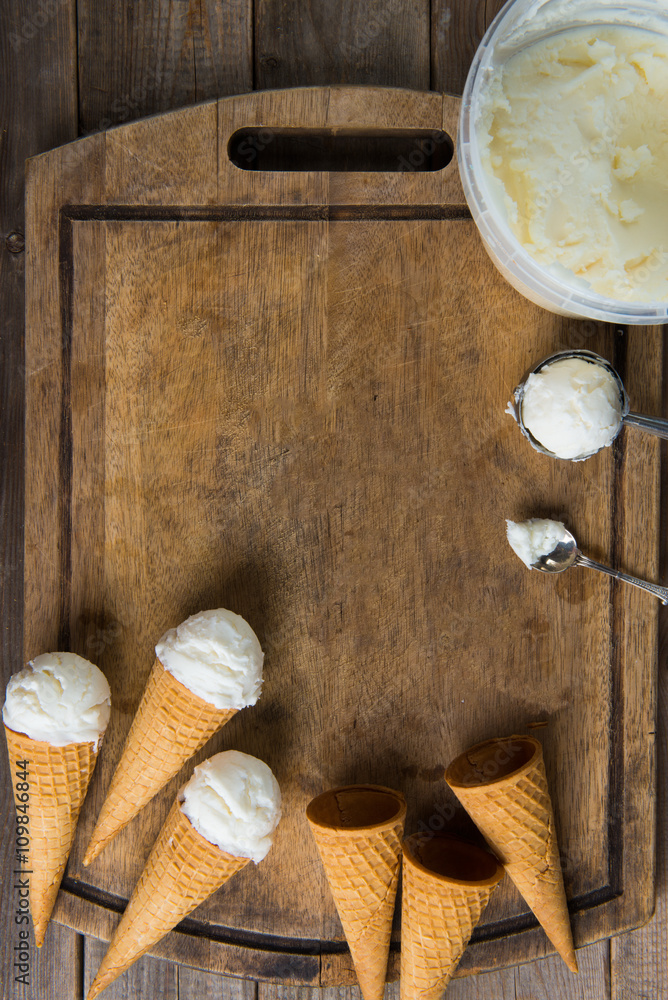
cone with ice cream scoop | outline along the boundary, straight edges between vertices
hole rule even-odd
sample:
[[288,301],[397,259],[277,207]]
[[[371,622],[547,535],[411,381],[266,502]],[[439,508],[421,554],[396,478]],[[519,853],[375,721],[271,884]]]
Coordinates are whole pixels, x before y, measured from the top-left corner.
[[495,857],[486,850],[445,834],[415,834],[403,840],[403,849],[400,1000],[439,1000],[455,970],[492,893],[503,877],[504,869]]
[[58,652],[38,655],[27,667],[11,677],[7,687],[3,716],[17,816],[17,871],[25,870],[30,908],[37,947],[41,947],[73,842],[78,816],[87,790],[110,714],[110,689],[102,672],[90,662],[73,653]]
[[381,786],[358,785],[338,788],[322,793],[308,804],[307,815],[350,950],[364,1000],[381,1000],[385,984],[395,900],[400,866],[401,843],[406,815],[406,802],[399,792]]
[[578,972],[568,912],[551,800],[548,791],[541,744],[533,736],[513,736],[479,743],[456,758],[446,770],[445,779],[478,827],[540,923],[548,937],[571,971]]
[[161,830],[89,991],[87,1000],[92,1000],[193,910],[252,860],[257,864],[269,851],[281,813],[281,797],[279,787],[269,767],[257,758],[237,751],[226,751],[218,754],[200,764],[179,794]]
[[230,611],[215,609],[193,615],[176,628],[168,630],[155,647],[156,658],[84,857],[83,864],[88,866],[108,844],[206,742],[242,708],[255,704],[261,692],[263,653],[256,635],[244,619]]

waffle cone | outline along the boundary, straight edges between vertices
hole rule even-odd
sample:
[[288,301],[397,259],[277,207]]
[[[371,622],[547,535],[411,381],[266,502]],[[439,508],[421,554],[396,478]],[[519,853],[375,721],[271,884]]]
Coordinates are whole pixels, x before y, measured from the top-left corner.
[[487,842],[505,866],[506,870],[545,931],[548,937],[571,971],[578,971],[569,919],[551,801],[548,791],[541,744],[530,736],[512,736],[479,743],[454,760],[445,773],[446,780],[483,834]]
[[230,855],[208,841],[195,829],[182,811],[177,799],[164,823],[141,875],[88,993],[87,1000],[92,1000],[194,909],[248,863],[248,858]]
[[488,901],[504,874],[502,865],[485,850],[446,835],[425,836],[417,833],[403,842],[403,865],[400,1000],[439,1000],[449,982]]
[[[78,817],[97,758],[97,751],[93,743],[74,743],[63,746],[54,746],[47,742],[34,740],[5,726],[11,774],[18,817],[28,816],[29,844],[25,852],[27,863],[18,861],[18,868],[29,870],[29,899],[37,947],[41,947],[73,842]],[[18,761],[28,761],[28,793],[16,787],[21,783],[17,775]],[[20,800],[22,794],[28,794],[27,803]],[[27,804],[27,813],[21,808]]]
[[333,789],[312,800],[307,809],[307,815],[350,950],[364,1000],[382,1000],[386,977],[391,933],[400,862],[401,843],[406,811],[405,801],[400,793],[380,786],[367,785]]
[[131,727],[83,860],[84,865],[89,865],[108,844],[207,741],[216,732],[236,713],[236,709],[219,709],[194,694],[180,682],[156,659]]

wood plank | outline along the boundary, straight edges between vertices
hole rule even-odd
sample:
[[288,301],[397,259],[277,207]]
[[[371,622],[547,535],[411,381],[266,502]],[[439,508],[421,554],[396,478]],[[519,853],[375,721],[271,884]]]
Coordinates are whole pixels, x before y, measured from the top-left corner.
[[[657,856],[657,888],[655,913],[646,926],[636,931],[616,937],[611,942],[611,1000],[653,1000],[664,992],[668,973],[668,799],[668,612],[662,608],[659,619],[660,628],[657,719],[656,731],[658,795],[657,807],[658,831]],[[661,579],[665,580],[668,569],[668,520],[664,515],[661,525]],[[665,513],[668,494],[668,446],[662,444],[662,509]],[[662,408],[650,411],[668,416],[668,378],[664,377]],[[668,330],[664,330],[664,358],[668,345]]]
[[179,1000],[257,1000],[258,987],[257,983],[251,980],[226,977],[183,966],[178,966],[178,992]]
[[[3,996],[25,1000],[83,1000],[81,992],[81,984],[83,972],[83,938],[66,927],[60,926],[52,920],[48,928],[43,947],[38,950],[32,949],[30,976],[31,984],[27,989],[13,983],[14,989],[6,992]],[[15,939],[15,933],[10,936]]]
[[[359,1000],[360,995],[359,986],[315,987],[309,987],[270,985],[259,982],[257,1000]],[[399,994],[399,983],[390,983],[386,987],[384,996],[386,1000],[398,1000]]]
[[[453,979],[447,989],[447,1000],[518,1000],[516,989],[516,971],[508,968],[507,970]],[[558,1000],[556,996],[550,1000]]]
[[476,0],[454,3],[449,0],[432,0],[431,11],[431,89],[461,95],[469,67],[482,36],[498,11],[502,9],[507,0]]
[[560,958],[553,956],[503,971],[455,979],[448,987],[447,1000],[563,1000],[609,1000],[608,956],[609,942],[603,941],[578,950],[577,954],[580,970],[578,975],[572,974]]
[[352,84],[395,86],[427,90],[429,86],[429,1],[424,0],[346,0],[333,4],[328,0],[313,0],[297,14],[294,6],[281,0],[255,0],[255,87],[259,89],[315,85]]
[[609,943],[604,941],[579,950],[577,954],[580,971],[578,975],[571,973],[561,959],[555,956],[521,966],[515,972],[515,987],[517,1000],[569,1000],[609,1000]]
[[79,123],[81,132],[95,131],[158,112],[196,103],[227,94],[244,92],[252,88],[252,0],[139,0],[131,4],[101,4],[94,0],[78,0],[78,53],[80,98]]
[[[105,1000],[134,1000],[139,997],[143,1000],[179,1000],[179,988],[178,983],[179,969],[174,963],[164,961],[145,955],[105,990]],[[84,947],[83,998],[87,995],[97,970],[108,947],[106,942],[99,941],[94,938],[86,937]]]
[[[28,0],[8,0],[0,6],[0,111],[2,119],[2,168],[0,175],[0,314],[3,320],[0,341],[0,465],[3,471],[0,486],[0,617],[2,624],[0,639],[2,691],[10,675],[22,666],[23,653],[24,389],[24,281],[25,277],[24,216],[25,158],[77,137],[74,0],[51,5],[53,9],[41,12]],[[51,925],[43,949],[37,954],[31,932],[30,987],[15,985],[14,948],[20,941],[13,915],[18,896],[14,887],[14,810],[3,739],[0,775],[0,828],[4,831],[0,848],[0,869],[3,873],[0,906],[0,978],[8,995],[53,1000],[78,1000],[79,937],[69,929]]]
[[[578,976],[571,974],[560,958],[554,956],[503,971],[463,977],[452,980],[447,989],[447,1000],[562,1000],[605,1000],[609,997],[608,980],[608,941],[579,949],[580,972]],[[332,987],[321,989],[272,986],[259,983],[258,1000],[355,1000],[359,995],[356,987]],[[399,982],[387,984],[385,999],[390,1000],[399,993]],[[660,995],[647,993],[647,997]]]
[[105,136],[106,171],[105,176],[106,202],[126,205],[143,204],[182,204],[199,205],[214,204],[217,199],[217,103],[212,101],[187,109],[175,117],[157,116],[129,124],[121,129],[111,129]]

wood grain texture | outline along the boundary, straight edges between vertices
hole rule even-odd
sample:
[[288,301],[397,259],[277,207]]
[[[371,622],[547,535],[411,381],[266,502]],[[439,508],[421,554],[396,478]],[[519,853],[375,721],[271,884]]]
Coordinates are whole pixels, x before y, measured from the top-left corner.
[[[358,986],[345,986],[316,988],[310,987],[272,986],[262,983],[258,983],[258,1000],[360,1000],[361,994]],[[388,983],[385,989],[384,1000],[399,1000],[399,983]]]
[[240,0],[141,0],[137,2],[105,5],[92,0],[79,0],[77,7],[78,24],[79,128],[82,133],[99,130],[154,113],[193,104],[227,94],[244,92],[252,88],[252,3]]
[[[0,5],[0,113],[2,120],[0,186],[0,312],[3,321],[0,342],[0,460],[2,471],[0,486],[0,591],[2,691],[11,674],[22,666],[23,628],[23,604],[24,378],[24,287],[25,269],[24,166],[25,158],[76,138],[76,33],[73,2],[61,2],[47,15],[25,0],[14,0]],[[50,927],[44,948],[37,956],[31,932],[30,986],[26,988],[14,982],[19,928],[14,921],[14,909],[18,900],[14,876],[16,847],[13,802],[4,739],[0,748],[0,869],[2,873],[0,896],[0,980],[8,996],[70,1000],[78,999],[77,980],[80,963],[77,935],[65,927]],[[63,961],[74,971],[72,977],[61,983],[58,972]]]
[[[510,968],[502,971],[488,973],[452,980],[448,987],[447,994],[448,1000],[517,1000],[516,987],[516,972]],[[531,963],[523,968],[532,969],[539,963]]]
[[657,894],[655,914],[645,927],[611,940],[611,1000],[652,1000],[665,992],[668,963],[668,907],[666,901],[666,878],[668,854],[665,835],[666,823],[666,775],[668,767],[665,750],[668,739],[668,733],[665,720],[668,709],[666,662],[664,652],[660,664],[658,718],[657,732],[659,751],[659,833],[657,855]]
[[[655,577],[658,508],[657,449],[628,446],[626,431],[617,447],[579,465],[552,463],[535,454],[502,410],[521,373],[539,357],[582,338],[620,366],[637,404],[651,409],[660,395],[660,336],[654,330],[617,338],[608,326],[579,324],[546,314],[508,288],[487,258],[472,223],[464,218],[397,218],[386,206],[416,204],[415,177],[378,175],[375,202],[354,174],[330,184],[327,175],[304,175],[305,204],[298,201],[298,180],[266,174],[263,203],[281,205],[292,219],[248,218],[253,194],[219,157],[215,174],[218,208],[179,208],[157,216],[154,201],[142,208],[140,170],[134,171],[132,208],[117,208],[124,172],[113,166],[147,124],[137,123],[39,160],[31,167],[31,203],[47,268],[30,316],[30,364],[43,373],[43,391],[59,420],[44,422],[45,406],[29,395],[29,443],[45,482],[33,476],[27,533],[26,653],[43,647],[55,626],[81,652],[103,633],[97,660],[110,677],[115,710],[69,866],[69,890],[124,898],[191,763],[84,874],[79,857],[164,629],[202,607],[233,606],[255,626],[266,651],[266,687],[257,709],[239,714],[195,760],[231,745],[268,760],[284,790],[285,814],[273,851],[256,870],[251,865],[192,917],[200,928],[216,928],[213,940],[175,931],[155,952],[212,969],[304,983],[351,982],[337,918],[302,813],[307,800],[321,788],[360,779],[401,787],[409,801],[409,825],[439,821],[444,810],[461,827],[440,777],[442,766],[468,744],[540,721],[569,894],[576,897],[575,940],[582,945],[646,915],[652,876],[651,831],[642,819],[651,808],[651,724],[656,608],[648,599],[579,570],[555,581],[527,573],[505,548],[503,518],[543,513],[567,519],[587,550]],[[297,123],[320,107],[324,122],[354,124],[376,115],[400,125],[420,101],[414,94],[339,89],[274,95]],[[550,950],[539,929],[474,942],[461,962],[464,973],[536,957]],[[56,915],[104,938],[117,919],[63,893]],[[99,211],[68,209],[70,230],[61,229],[62,284],[52,290],[55,194],[62,182],[67,202],[101,205]],[[230,123],[267,113],[273,94],[218,102],[218,134],[228,134]],[[63,585],[49,605],[35,583],[42,543],[53,546]],[[482,927],[526,912],[510,883],[493,896]],[[179,135],[178,117],[203,123],[212,142],[210,105],[163,119],[167,134]],[[71,293],[71,345],[63,352],[58,311]],[[171,159],[175,180],[163,180],[164,203],[183,192],[178,156]],[[169,174],[170,162],[161,143],[147,173],[147,190],[155,198],[154,163]],[[285,951],[257,961],[265,934],[280,938]],[[491,573],[476,557],[498,533]],[[424,95],[427,119],[445,114],[433,95]],[[80,583],[74,569],[102,560]],[[322,969],[310,942],[325,942]],[[431,176],[433,192],[444,192],[444,176]],[[642,531],[628,513],[642,505]],[[362,206],[337,217],[337,204]],[[610,800],[621,809],[609,825]]]
[[[668,823],[668,613],[663,608],[659,616],[660,636],[658,666],[658,696],[656,734],[658,791],[657,808],[658,831],[656,880],[657,884],[656,907],[653,918],[642,929],[617,937],[611,941],[611,1000],[649,1000],[664,993],[668,974],[668,843],[665,833]],[[665,579],[668,563],[668,523],[663,516],[661,526],[661,577]],[[662,510],[665,511],[668,494],[668,457],[666,445],[662,445]],[[664,373],[662,408],[653,411],[668,416],[668,379]]]
[[334,5],[327,0],[313,0],[299,10],[285,0],[255,0],[255,85],[257,89],[336,84],[382,85],[425,90],[429,88],[429,3],[425,0],[368,0]]
[[555,1000],[562,997],[572,1000],[603,1000],[609,996],[609,943],[605,941],[578,950],[579,974],[574,976],[559,957],[554,956],[522,965],[516,968],[454,980],[448,987],[447,1000]]
[[164,116],[138,121],[121,128],[109,130],[105,137],[105,188],[109,193],[108,202],[126,205],[143,204],[180,204],[201,205],[214,204],[217,199],[217,105],[215,101],[184,110],[181,114],[166,120]]
[[553,1000],[558,997],[566,997],[570,1000],[598,1000],[609,995],[609,945],[607,941],[595,944],[578,951],[579,974],[575,975],[555,956],[522,966],[515,970],[515,1000]]
[[[30,973],[31,985],[26,989],[19,985],[12,983],[15,988],[4,995],[22,1000],[82,1000],[80,986],[83,976],[83,938],[68,928],[51,921],[48,928],[44,944],[39,951],[34,949],[30,961],[31,968]],[[3,982],[12,982],[13,978]]]
[[493,19],[505,4],[507,0],[474,0],[464,3],[447,0],[432,0],[430,41],[431,51],[431,89],[461,95],[470,64],[481,39]]
[[[179,968],[172,963],[164,961],[145,955],[105,990],[105,1000],[134,1000],[139,997],[143,1000],[179,1000]],[[107,949],[107,943],[87,936],[84,947],[84,964],[83,997],[87,995],[95,974]]]
[[179,1000],[256,1000],[258,991],[258,984],[251,980],[226,977],[179,965],[178,972],[178,980]]

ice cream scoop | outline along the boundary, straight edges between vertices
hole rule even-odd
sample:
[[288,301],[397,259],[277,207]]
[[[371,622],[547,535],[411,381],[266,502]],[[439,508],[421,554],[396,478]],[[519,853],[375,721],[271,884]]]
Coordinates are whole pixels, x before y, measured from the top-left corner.
[[547,519],[533,518],[522,522],[517,523],[507,519],[506,524],[507,539],[512,549],[530,570],[541,557],[551,553],[562,537],[565,530],[564,523]]
[[225,609],[210,609],[191,616],[175,628],[169,629],[155,645],[156,655],[164,667],[193,693],[219,709],[241,709],[255,704],[260,696],[264,655],[257,637],[249,624],[239,615]]
[[624,424],[634,425],[664,439],[668,439],[668,420],[631,412],[628,397],[620,377],[610,362],[593,352],[584,350],[558,352],[544,359],[532,369],[515,389],[507,410],[516,420],[523,434],[537,451],[553,457],[577,461],[586,459],[612,443]]
[[104,675],[97,667],[81,656],[70,652],[55,652],[38,655],[23,669],[12,676],[7,685],[3,716],[5,726],[34,740],[47,742],[53,746],[64,746],[74,743],[93,743],[96,750],[110,718],[110,688]]
[[[575,537],[559,521],[545,522],[558,527],[562,530],[550,536],[554,546],[548,551],[534,551],[534,560],[528,567],[547,573],[560,573],[574,566],[583,566],[594,569],[614,578],[633,585],[658,597],[664,605],[668,604],[668,588],[642,580],[618,570],[610,568],[589,558],[579,551]],[[508,535],[510,544],[523,561],[527,562],[523,555],[512,542],[509,530]],[[509,521],[507,526],[521,529],[525,525],[531,525],[530,521],[516,525]]]
[[242,752],[231,750],[216,754],[195,768],[192,776],[180,793],[181,808],[196,830],[210,842],[229,854],[252,859],[256,864],[265,857],[271,846],[274,832],[281,816],[281,796],[278,784],[271,770],[263,761]]

